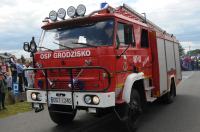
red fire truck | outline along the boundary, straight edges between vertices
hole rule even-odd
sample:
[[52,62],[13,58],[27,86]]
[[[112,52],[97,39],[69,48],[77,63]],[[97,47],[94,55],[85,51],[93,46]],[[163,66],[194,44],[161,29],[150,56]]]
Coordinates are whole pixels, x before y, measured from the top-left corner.
[[[33,103],[36,112],[43,110],[43,104],[47,104],[50,117],[56,124],[66,124],[72,121],[76,114],[77,110],[85,110],[91,113],[100,113],[107,109],[112,109],[120,119],[125,121],[130,126],[135,123],[146,102],[152,102],[160,98],[167,103],[171,103],[176,95],[176,87],[181,79],[181,72],[179,58],[179,44],[174,35],[168,33],[150,21],[144,16],[138,13],[125,4],[117,8],[113,8],[107,5],[103,8],[84,16],[86,9],[84,5],[80,5],[76,8],[70,6],[66,11],[62,8],[57,11],[51,11],[48,18],[45,18],[41,38],[37,46],[33,40],[29,43],[24,43],[24,49],[33,55],[34,68],[29,70],[34,70],[35,78],[34,83],[34,87],[27,88],[27,101]],[[65,19],[66,12],[70,18]]]

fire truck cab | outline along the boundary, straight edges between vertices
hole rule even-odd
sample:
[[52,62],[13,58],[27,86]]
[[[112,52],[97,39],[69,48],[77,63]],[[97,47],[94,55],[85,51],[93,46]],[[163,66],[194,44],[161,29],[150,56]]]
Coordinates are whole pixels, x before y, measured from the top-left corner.
[[127,120],[128,124],[134,123],[146,102],[152,102],[161,97],[167,103],[171,103],[176,95],[176,87],[181,79],[181,72],[179,58],[179,43],[173,34],[169,34],[147,19],[125,4],[117,8],[113,8],[109,6],[93,12],[88,15],[84,16],[86,8],[82,5],[78,5],[77,10],[73,7],[68,8],[67,13],[70,19],[64,19],[66,12],[62,7],[58,12],[53,11],[49,13],[49,17],[44,20],[43,30],[39,44],[37,46],[34,41],[24,44],[24,50],[33,53],[34,63],[34,68],[29,70],[33,70],[35,74],[34,87],[27,88],[27,98],[28,102],[33,102],[36,112],[43,109],[43,104],[47,104],[50,116],[53,121],[58,124],[65,124],[72,121],[76,114],[77,110],[82,109],[92,113],[97,113],[105,109],[109,108],[113,109],[120,119]]

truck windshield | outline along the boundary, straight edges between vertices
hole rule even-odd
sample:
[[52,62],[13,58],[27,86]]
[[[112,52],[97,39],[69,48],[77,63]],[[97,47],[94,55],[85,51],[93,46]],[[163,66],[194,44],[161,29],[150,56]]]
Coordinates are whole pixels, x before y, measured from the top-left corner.
[[50,49],[67,49],[66,47],[72,48],[87,47],[107,46],[108,46],[112,45],[113,41],[113,37],[114,21],[112,20],[105,20],[103,21],[93,22],[82,25],[77,25],[79,26],[61,28],[49,30],[44,31],[44,33],[41,38],[40,46],[42,46],[46,47]]

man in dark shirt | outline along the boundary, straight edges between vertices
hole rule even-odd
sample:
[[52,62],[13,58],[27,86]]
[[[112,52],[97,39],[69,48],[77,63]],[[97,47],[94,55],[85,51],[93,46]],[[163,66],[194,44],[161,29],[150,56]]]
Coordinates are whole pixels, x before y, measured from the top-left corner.
[[5,109],[6,109],[5,105],[5,101],[6,87],[7,89],[5,78],[2,72],[1,71],[0,69],[0,109],[1,111],[1,106],[2,104],[2,108]]

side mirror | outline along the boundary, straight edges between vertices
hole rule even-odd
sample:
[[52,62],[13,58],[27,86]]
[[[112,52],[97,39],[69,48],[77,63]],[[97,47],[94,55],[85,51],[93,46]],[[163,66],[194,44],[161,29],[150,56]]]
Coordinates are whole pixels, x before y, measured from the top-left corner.
[[30,47],[28,42],[24,42],[24,43],[23,47],[24,51],[29,52],[30,51]]

